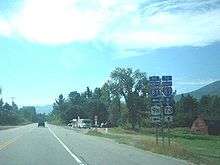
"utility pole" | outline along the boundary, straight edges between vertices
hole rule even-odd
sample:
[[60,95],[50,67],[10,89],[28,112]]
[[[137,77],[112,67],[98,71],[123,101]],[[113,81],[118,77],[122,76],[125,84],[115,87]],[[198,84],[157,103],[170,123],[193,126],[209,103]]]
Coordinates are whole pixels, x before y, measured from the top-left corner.
[[11,98],[11,102],[13,105],[15,97],[10,97]]
[[2,99],[2,87],[0,85],[0,97],[1,95],[0,99]]

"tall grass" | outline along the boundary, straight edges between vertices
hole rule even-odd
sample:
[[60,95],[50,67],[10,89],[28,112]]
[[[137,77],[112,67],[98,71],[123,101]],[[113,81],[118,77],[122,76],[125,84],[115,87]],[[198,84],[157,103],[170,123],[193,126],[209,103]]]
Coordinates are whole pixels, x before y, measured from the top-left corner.
[[[120,128],[114,128],[110,129],[108,134],[101,133],[96,131],[89,131],[88,134],[90,135],[97,136],[114,139],[117,142],[133,146],[148,151],[161,154],[183,159],[188,160],[197,164],[219,165],[220,159],[220,137],[218,136],[201,135],[197,134],[191,134],[187,128],[179,128],[171,130],[171,145],[169,146],[167,142],[163,145],[161,139],[159,139],[159,143],[157,145],[154,135],[154,129],[144,129],[137,132],[131,130],[127,130]],[[165,131],[165,136],[169,136],[166,133]]]

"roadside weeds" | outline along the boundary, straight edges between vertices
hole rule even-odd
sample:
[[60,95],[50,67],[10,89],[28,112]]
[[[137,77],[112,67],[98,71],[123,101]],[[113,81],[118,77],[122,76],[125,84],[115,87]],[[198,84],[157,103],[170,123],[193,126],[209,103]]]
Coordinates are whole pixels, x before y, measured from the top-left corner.
[[[220,156],[215,157],[211,157],[209,153],[209,155],[200,153],[193,149],[189,148],[183,142],[182,143],[180,138],[172,137],[172,142],[170,146],[166,143],[163,146],[161,142],[158,144],[156,144],[155,137],[151,134],[143,134],[132,131],[126,130],[122,130],[114,129],[114,128],[107,133],[100,132],[96,130],[90,130],[87,134],[86,132],[87,135],[96,136],[112,139],[119,143],[120,143],[136,147],[137,148],[147,151],[160,154],[169,156],[180,159],[183,159],[196,164],[219,165],[218,164],[220,160]],[[191,139],[192,141],[195,139]]]

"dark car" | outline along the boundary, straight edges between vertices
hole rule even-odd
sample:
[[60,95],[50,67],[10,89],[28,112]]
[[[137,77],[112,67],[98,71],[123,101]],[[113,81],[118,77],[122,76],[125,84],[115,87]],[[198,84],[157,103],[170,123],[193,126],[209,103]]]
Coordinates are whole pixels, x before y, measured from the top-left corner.
[[45,127],[45,122],[41,121],[39,122],[38,123],[38,127],[41,127],[39,126],[44,127]]

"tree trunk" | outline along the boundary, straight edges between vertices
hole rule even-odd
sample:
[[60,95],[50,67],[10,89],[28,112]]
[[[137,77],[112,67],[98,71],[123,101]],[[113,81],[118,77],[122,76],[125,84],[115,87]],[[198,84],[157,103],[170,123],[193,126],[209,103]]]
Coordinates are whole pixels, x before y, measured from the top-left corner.
[[130,115],[132,127],[133,130],[135,130],[136,122],[136,116],[135,111],[133,107],[131,107],[130,110]]

